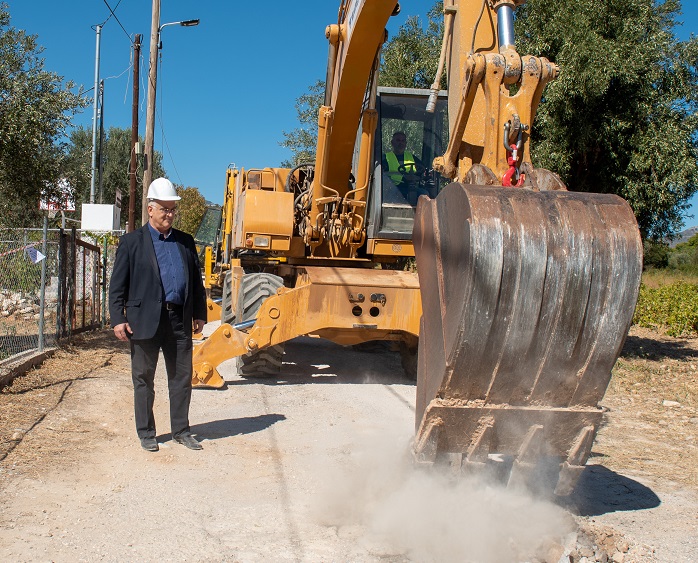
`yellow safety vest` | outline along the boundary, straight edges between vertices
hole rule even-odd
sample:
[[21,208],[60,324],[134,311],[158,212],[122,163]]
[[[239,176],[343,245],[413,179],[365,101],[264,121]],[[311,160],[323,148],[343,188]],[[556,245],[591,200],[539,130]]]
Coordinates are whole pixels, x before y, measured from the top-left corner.
[[[392,180],[396,185],[401,183],[403,179],[403,175],[398,170],[400,166],[400,162],[394,152],[389,152],[385,154],[389,169],[388,172]],[[416,161],[412,153],[405,151],[403,155],[404,161],[402,163],[406,172],[411,173],[416,173]]]

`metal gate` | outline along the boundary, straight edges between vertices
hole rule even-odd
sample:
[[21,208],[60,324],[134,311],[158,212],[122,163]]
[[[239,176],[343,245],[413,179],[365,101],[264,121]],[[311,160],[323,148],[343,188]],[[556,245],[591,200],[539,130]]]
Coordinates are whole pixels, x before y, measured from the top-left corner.
[[59,297],[57,325],[59,338],[69,337],[74,334],[101,327],[101,294],[100,290],[104,274],[102,266],[100,248],[76,237],[76,229],[69,232],[61,230],[59,248]]

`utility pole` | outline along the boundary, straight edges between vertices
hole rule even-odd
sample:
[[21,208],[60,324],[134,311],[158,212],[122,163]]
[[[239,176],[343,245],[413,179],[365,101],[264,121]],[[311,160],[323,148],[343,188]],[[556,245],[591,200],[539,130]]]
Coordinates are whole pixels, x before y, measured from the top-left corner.
[[133,72],[132,121],[131,149],[130,172],[129,208],[128,213],[128,232],[135,231],[135,215],[136,183],[137,165],[138,155],[136,152],[136,145],[138,141],[138,130],[139,78],[140,54],[142,34],[135,34],[133,62],[134,67]]
[[146,115],[146,125],[144,155],[144,170],[142,192],[142,224],[146,223],[148,219],[147,208],[147,191],[152,179],[154,144],[154,134],[157,73],[157,59],[159,48],[160,6],[160,0],[152,0],[152,19],[151,28],[148,91]]
[[98,114],[99,118],[99,133],[98,156],[98,167],[99,189],[99,203],[103,204],[103,176],[105,155],[104,152],[104,82],[103,78],[100,82],[99,97],[100,101]]
[[99,96],[99,76],[100,54],[101,35],[102,25],[96,25],[96,44],[95,71],[93,111],[92,147],[91,177],[90,196],[90,203],[93,204],[95,199],[95,186],[97,171],[97,119]]

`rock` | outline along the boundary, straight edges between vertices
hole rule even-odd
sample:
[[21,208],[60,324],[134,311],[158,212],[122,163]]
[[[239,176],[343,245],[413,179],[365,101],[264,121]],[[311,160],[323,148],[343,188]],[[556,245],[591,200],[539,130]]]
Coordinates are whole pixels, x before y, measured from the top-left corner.
[[559,563],[561,560],[564,561],[563,556],[565,552],[565,548],[560,544],[551,540],[549,540],[544,542],[543,546],[541,548],[542,559],[547,563]]
[[675,401],[668,400],[664,400],[662,404],[666,407],[680,407],[681,405],[679,402]]
[[611,560],[615,563],[624,563],[625,559],[625,554],[619,551],[616,551],[613,555]]
[[23,431],[16,431],[12,434],[11,439],[11,441],[19,441],[23,439],[24,433]]

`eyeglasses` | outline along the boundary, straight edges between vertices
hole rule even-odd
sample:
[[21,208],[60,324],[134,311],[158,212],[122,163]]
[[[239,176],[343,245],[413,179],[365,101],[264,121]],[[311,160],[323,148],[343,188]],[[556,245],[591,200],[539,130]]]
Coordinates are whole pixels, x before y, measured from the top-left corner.
[[163,207],[159,205],[155,204],[150,204],[159,211],[166,215],[175,215],[177,212],[177,207],[169,208]]

